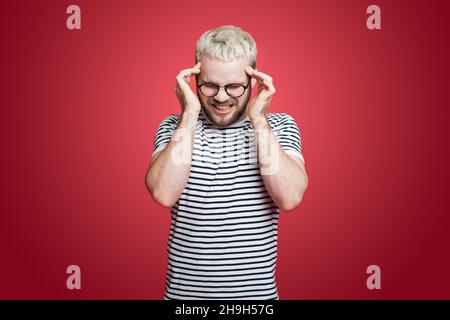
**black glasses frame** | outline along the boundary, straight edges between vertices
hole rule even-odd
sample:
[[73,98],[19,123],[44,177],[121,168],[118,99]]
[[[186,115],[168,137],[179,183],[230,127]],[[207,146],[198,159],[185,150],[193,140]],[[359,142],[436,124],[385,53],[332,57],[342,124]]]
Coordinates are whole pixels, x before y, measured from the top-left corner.
[[[247,85],[245,85],[238,83],[233,83],[225,85],[218,85],[214,83],[210,82],[206,82],[199,85],[198,82],[198,78],[196,78],[197,82],[197,87],[200,93],[206,97],[215,97],[219,92],[221,87],[222,88],[223,87],[228,96],[235,98],[239,98],[240,97],[244,94],[251,83],[251,78],[252,77],[248,76],[249,81],[248,81]],[[211,84],[216,86],[217,87],[217,91],[212,95],[205,95],[202,91],[201,87],[208,84],[211,85]],[[235,86],[238,85],[244,88],[244,90],[242,94],[238,96],[235,96],[228,93],[228,87],[231,86]]]

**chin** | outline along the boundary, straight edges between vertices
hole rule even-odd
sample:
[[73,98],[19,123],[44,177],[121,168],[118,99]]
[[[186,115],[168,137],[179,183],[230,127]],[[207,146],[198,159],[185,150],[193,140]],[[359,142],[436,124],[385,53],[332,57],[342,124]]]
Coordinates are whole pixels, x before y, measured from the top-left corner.
[[206,102],[202,104],[202,108],[206,116],[215,126],[220,127],[225,127],[230,125],[238,121],[246,111],[246,105],[239,107],[239,104],[233,103],[228,113],[226,109],[224,112],[220,112],[220,110],[216,111],[217,110],[213,103]]
[[220,118],[215,116],[213,116],[213,119],[210,119],[216,126],[221,127],[226,127],[230,125],[235,122],[234,120],[233,122],[231,117],[224,117]]
[[235,106],[233,106],[227,110],[228,109],[221,109],[225,112],[221,113],[220,111],[216,111],[215,107],[211,105],[208,105],[208,106],[205,110],[206,115],[210,121],[214,123],[217,126],[221,127],[225,127],[233,123],[236,116],[237,111]]

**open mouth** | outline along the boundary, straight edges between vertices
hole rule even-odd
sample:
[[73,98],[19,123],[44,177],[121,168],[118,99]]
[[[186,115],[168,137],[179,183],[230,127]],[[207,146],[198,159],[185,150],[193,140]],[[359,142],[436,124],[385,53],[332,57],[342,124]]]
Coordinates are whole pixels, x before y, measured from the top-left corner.
[[223,105],[219,106],[212,104],[212,105],[214,112],[218,113],[219,114],[225,114],[230,113],[233,107],[233,105]]

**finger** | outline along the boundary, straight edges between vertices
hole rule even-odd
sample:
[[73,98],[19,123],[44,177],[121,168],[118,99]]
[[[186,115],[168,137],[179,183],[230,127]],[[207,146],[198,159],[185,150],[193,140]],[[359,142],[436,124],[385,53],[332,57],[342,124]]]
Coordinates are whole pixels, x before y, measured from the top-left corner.
[[192,73],[186,72],[181,72],[177,75],[176,79],[179,84],[180,82],[180,86],[183,82],[186,84],[190,82]]
[[198,66],[196,66],[200,64],[199,62],[198,64],[192,68],[185,69],[180,71],[179,74],[180,75],[184,75],[182,76],[193,74],[198,74],[200,71],[200,67]]
[[267,89],[272,95],[276,93],[276,90],[272,83],[265,83],[267,87]]
[[194,74],[198,74],[200,73],[200,69],[198,68],[189,68],[191,69],[187,69],[180,71],[180,72],[177,76],[177,81],[182,80],[188,83],[191,79],[191,75]]
[[273,84],[273,78],[262,72],[255,70],[253,70],[250,66],[248,71],[252,74],[250,75],[257,80],[259,88],[259,91],[266,89],[271,92],[274,93],[276,92],[275,88]]
[[273,78],[266,74],[259,71],[254,70],[252,74],[254,78],[260,81],[262,81],[266,80],[271,82],[272,80],[273,82]]
[[177,84],[177,86],[178,88],[183,90],[183,91],[191,87],[189,85],[183,77],[178,77],[176,78]]
[[266,79],[273,80],[272,77],[271,77],[268,75],[260,71],[256,70],[254,70],[254,73],[255,75]]
[[247,74],[256,79],[262,82],[264,80],[273,81],[273,78],[266,74],[262,72],[258,71],[254,69],[250,66],[247,66],[245,70],[246,70]]
[[264,94],[268,93],[269,95],[270,96],[277,92],[272,82],[268,81],[269,80],[265,80],[261,82],[258,82],[258,92],[260,93],[264,93]]
[[198,68],[189,68],[191,69],[187,69],[180,71],[178,75],[181,76],[185,76],[193,74],[197,74],[200,73],[200,69]]
[[177,86],[179,90],[180,89],[185,90],[189,88],[189,86],[188,81],[185,80],[184,75],[180,74],[176,77]]
[[272,81],[265,80],[264,79],[263,84],[267,89],[269,91],[273,93],[277,92],[276,91],[276,90],[274,86]]

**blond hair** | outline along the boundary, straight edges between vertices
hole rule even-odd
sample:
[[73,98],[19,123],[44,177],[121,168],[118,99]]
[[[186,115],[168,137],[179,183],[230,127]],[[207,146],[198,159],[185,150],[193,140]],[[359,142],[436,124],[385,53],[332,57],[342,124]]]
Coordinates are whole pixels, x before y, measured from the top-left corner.
[[206,32],[200,37],[196,45],[196,53],[195,51],[196,62],[200,61],[203,56],[206,55],[214,59],[225,62],[230,62],[245,56],[249,59],[249,64],[254,68],[256,65],[256,53],[257,55],[256,43],[250,34],[238,27],[230,25],[225,25]]

